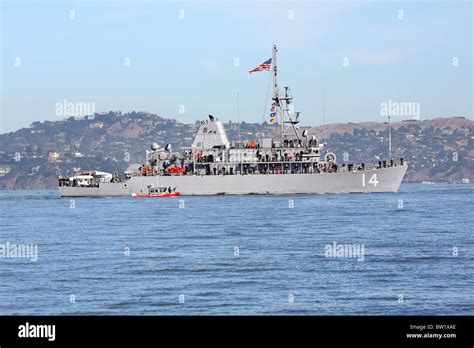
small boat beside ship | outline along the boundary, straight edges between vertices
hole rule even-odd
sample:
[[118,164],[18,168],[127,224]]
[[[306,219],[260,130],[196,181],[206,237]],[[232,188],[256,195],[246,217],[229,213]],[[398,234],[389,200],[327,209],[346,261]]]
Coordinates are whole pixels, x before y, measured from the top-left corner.
[[176,187],[172,189],[171,187],[153,187],[151,184],[148,188],[148,189],[147,193],[132,193],[131,197],[138,198],[165,198],[176,197],[180,196],[180,192],[176,192]]

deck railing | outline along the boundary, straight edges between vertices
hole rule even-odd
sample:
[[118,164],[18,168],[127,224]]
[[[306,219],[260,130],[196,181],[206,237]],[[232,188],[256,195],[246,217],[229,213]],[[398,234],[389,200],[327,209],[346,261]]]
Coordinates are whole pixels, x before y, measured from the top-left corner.
[[[292,174],[315,174],[345,172],[360,172],[405,165],[403,158],[398,161],[392,161],[388,163],[385,161],[380,161],[378,165],[360,163],[359,165],[347,164],[342,166],[323,164],[316,162],[300,161],[282,162],[278,161],[272,162],[203,162],[195,163],[194,168],[194,172],[186,173],[184,175],[265,175]],[[99,187],[99,182],[93,180],[89,186],[79,186],[74,181],[70,182],[68,178],[61,178],[57,181],[60,187]],[[172,175],[164,170],[157,173],[154,172],[152,176],[168,176]],[[207,165],[213,165],[216,173],[212,170],[207,174],[202,173],[203,170],[207,172]],[[142,176],[138,171],[133,176]],[[184,174],[174,174],[178,176]],[[237,167],[235,171],[233,167]]]

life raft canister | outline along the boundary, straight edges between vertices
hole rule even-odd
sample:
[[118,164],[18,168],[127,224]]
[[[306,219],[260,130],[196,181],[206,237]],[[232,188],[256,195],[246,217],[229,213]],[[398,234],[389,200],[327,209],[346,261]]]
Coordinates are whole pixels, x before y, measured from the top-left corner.
[[166,170],[170,173],[184,173],[185,169],[184,167],[179,167],[181,168],[175,167],[171,167]]

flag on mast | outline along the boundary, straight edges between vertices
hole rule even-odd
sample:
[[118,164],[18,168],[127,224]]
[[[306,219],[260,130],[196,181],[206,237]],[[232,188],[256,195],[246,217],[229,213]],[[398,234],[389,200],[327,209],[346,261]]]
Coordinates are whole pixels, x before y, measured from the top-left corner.
[[261,64],[257,67],[255,69],[249,70],[249,73],[257,72],[262,71],[269,71],[271,67],[272,58],[268,59],[268,60]]
[[272,124],[276,122],[276,113],[272,113],[271,112],[270,117],[269,121],[271,125]]
[[273,104],[272,102],[271,109],[270,117],[269,121],[271,125],[272,124],[276,122],[276,109],[278,104],[275,101]]

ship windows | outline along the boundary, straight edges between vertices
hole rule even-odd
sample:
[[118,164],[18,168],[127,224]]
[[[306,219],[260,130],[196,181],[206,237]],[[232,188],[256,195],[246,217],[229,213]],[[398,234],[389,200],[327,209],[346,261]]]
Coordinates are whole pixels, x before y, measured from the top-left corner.
[[203,128],[203,133],[207,133],[208,132],[208,128],[206,127]]

